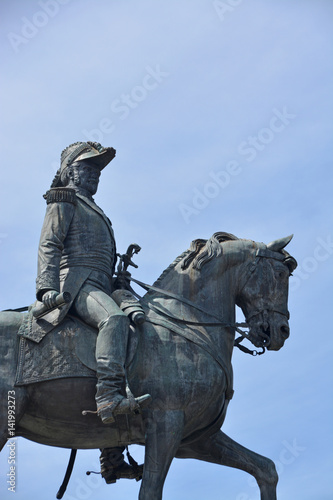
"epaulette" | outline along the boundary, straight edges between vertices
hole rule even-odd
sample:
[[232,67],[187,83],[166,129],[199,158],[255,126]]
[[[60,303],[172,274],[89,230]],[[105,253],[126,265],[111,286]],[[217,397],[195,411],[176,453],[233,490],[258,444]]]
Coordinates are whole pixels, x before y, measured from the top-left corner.
[[75,190],[71,188],[61,187],[59,188],[52,188],[46,192],[43,196],[47,203],[48,204],[58,202],[68,202],[74,204],[76,204],[76,195]]

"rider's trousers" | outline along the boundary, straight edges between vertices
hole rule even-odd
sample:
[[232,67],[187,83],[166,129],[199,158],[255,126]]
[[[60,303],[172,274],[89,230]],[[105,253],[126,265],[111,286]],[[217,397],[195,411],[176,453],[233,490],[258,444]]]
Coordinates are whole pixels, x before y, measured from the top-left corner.
[[86,323],[99,330],[96,343],[97,377],[98,379],[96,396],[97,408],[107,404],[111,404],[111,408],[116,406],[119,402],[126,394],[125,363],[128,339],[129,323],[129,319],[120,309],[114,301],[107,293],[88,283],[85,283],[78,294],[73,305],[73,312]]

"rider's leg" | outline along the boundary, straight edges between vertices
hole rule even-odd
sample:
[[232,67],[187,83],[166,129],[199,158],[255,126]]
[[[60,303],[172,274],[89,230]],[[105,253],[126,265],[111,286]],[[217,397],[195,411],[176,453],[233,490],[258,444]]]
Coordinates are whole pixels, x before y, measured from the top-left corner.
[[150,396],[146,395],[139,398],[131,399],[126,399],[126,391],[125,366],[128,338],[129,320],[109,295],[89,284],[85,284],[81,289],[73,304],[74,313],[91,326],[99,329],[96,345],[97,375],[98,379],[96,399],[98,413],[106,424],[114,421],[113,413],[129,413],[138,409],[150,400]]

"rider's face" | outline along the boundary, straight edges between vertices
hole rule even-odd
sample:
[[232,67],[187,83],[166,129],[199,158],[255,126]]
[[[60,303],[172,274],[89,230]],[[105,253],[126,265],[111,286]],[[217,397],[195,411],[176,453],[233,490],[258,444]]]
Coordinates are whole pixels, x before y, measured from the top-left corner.
[[100,175],[100,170],[93,165],[87,162],[80,162],[79,167],[74,167],[76,171],[77,178],[76,185],[80,186],[83,189],[87,191],[93,196],[97,191]]

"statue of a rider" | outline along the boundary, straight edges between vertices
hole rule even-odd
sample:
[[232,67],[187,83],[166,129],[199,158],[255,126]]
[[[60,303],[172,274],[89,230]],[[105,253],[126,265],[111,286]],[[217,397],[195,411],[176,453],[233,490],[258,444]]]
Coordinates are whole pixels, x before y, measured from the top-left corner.
[[[45,195],[47,207],[39,244],[38,259],[38,273],[36,281],[37,298],[49,309],[56,308],[56,298],[63,290],[71,294],[71,301],[57,311],[56,319],[52,324],[59,324],[70,309],[71,313],[98,330],[96,346],[97,376],[97,389],[96,396],[97,412],[104,423],[113,423],[115,415],[135,412],[148,405],[151,400],[150,394],[146,394],[136,398],[126,398],[125,361],[130,320],[110,295],[122,283],[120,278],[114,279],[116,259],[116,246],[111,222],[95,203],[93,197],[97,191],[101,171],[115,156],[115,150],[110,147],[104,148],[99,143],[89,142],[77,142],[67,147],[61,154],[61,165],[54,179],[50,189]],[[144,320],[144,312],[134,307],[137,321]]]

